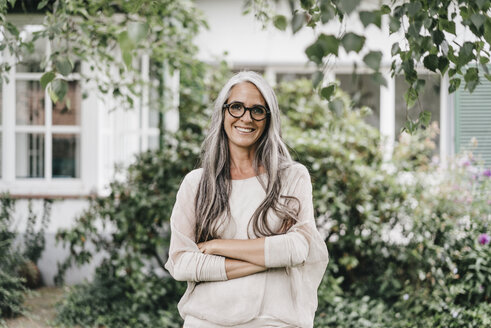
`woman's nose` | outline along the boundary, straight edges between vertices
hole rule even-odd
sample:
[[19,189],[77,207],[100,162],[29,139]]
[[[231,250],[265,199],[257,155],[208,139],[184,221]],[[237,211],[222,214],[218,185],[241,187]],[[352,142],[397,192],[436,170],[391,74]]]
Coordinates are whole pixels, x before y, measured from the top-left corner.
[[250,110],[245,110],[245,112],[241,118],[241,120],[245,121],[246,122],[250,122],[252,121],[251,112]]

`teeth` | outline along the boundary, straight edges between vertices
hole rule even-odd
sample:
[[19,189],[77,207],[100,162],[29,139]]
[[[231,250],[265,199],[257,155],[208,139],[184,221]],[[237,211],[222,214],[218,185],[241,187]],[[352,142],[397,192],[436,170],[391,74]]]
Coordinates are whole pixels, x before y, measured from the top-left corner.
[[253,129],[251,128],[245,128],[237,127],[235,128],[241,132],[243,132],[248,133],[253,131]]

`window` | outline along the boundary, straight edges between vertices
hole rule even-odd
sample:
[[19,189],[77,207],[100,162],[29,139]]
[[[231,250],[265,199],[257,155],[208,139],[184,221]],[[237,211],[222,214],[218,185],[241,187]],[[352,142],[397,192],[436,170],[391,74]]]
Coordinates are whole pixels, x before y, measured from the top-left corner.
[[[420,74],[418,78],[425,80],[425,85],[423,93],[420,95],[419,100],[413,107],[409,108],[407,112],[409,118],[414,120],[418,118],[420,110],[426,110],[431,112],[431,122],[440,122],[440,79],[438,75],[434,74]],[[404,99],[404,94],[409,86],[405,80],[404,76],[396,76],[395,83],[395,133],[396,139],[400,134],[401,130],[406,122],[406,103]],[[436,151],[438,154],[439,144],[439,138],[435,138],[436,147]]]
[[367,123],[379,129],[380,121],[380,86],[375,82],[373,80],[369,74],[336,74],[336,79],[339,80],[341,89],[349,94],[349,95],[354,102],[355,107],[367,106],[372,110],[372,114],[366,117]]
[[[41,87],[39,80],[42,74],[43,69],[41,60],[44,54],[49,54],[49,44],[46,40],[38,39],[35,44],[35,50],[30,54],[25,55],[16,66],[14,74],[15,94],[15,178],[20,179],[33,179],[80,178],[80,132],[81,90],[78,74],[74,74],[69,78],[67,95],[64,102],[53,103],[46,90]],[[27,38],[39,27],[28,25],[21,32]],[[76,65],[76,69],[80,69],[80,65]]]

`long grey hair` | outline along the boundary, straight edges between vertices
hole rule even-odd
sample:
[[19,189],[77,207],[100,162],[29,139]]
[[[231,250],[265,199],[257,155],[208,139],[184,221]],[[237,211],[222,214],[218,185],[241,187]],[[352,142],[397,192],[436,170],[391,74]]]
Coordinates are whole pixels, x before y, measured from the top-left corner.
[[[230,96],[231,90],[237,83],[248,82],[254,84],[261,93],[270,111],[267,124],[262,136],[258,139],[252,167],[259,176],[259,167],[264,166],[267,176],[266,183],[260,179],[267,196],[254,213],[251,222],[255,236],[268,236],[284,232],[295,222],[300,206],[295,210],[290,208],[287,203],[279,202],[280,197],[290,200],[296,198],[280,195],[282,171],[293,163],[288,150],[281,137],[280,112],[276,96],[270,85],[257,73],[250,71],[243,71],[233,76],[225,85],[220,92],[215,102],[210,130],[202,146],[201,163],[203,170],[195,200],[196,226],[195,232],[196,242],[200,242],[220,238],[219,231],[221,225],[230,217],[229,196],[231,192],[230,157],[228,139],[223,126],[225,113],[223,106]],[[273,231],[267,219],[267,211],[272,208],[283,222],[279,231]]]

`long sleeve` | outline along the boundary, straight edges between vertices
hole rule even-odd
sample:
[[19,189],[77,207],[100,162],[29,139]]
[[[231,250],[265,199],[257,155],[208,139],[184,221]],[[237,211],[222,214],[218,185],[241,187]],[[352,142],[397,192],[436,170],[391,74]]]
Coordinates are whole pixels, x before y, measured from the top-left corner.
[[177,194],[176,201],[172,213],[170,221],[171,229],[171,237],[168,260],[165,267],[176,280],[197,282],[204,281],[218,281],[227,280],[225,268],[225,258],[220,256],[204,254],[200,252],[195,242],[195,224],[194,199],[202,170],[194,170],[187,175],[184,179]]
[[[267,237],[265,240],[265,265],[270,268],[279,267],[293,267],[304,264],[308,259],[310,254],[317,255],[312,258],[318,260],[327,261],[328,255],[324,244],[320,237],[315,224],[312,197],[312,187],[309,173],[305,167],[301,165],[296,165],[294,172],[290,178],[292,179],[288,194],[295,197],[299,200],[300,209],[297,222],[284,234]],[[310,248],[317,248],[316,252]]]

